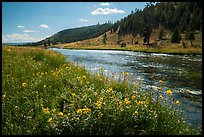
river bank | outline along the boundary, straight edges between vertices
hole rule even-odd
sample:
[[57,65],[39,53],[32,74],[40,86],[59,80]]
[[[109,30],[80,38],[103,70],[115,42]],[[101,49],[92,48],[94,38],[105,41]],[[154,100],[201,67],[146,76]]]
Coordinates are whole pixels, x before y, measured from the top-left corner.
[[190,116],[190,120],[188,122],[194,125],[202,125],[202,109],[200,109],[202,106],[202,56],[200,55],[195,56],[183,55],[175,55],[156,53],[148,53],[127,51],[105,50],[81,50],[73,49],[75,50],[67,49],[59,49],[55,48],[51,50],[57,51],[65,55],[68,60],[80,65],[84,67],[91,73],[99,73],[101,66],[104,71],[104,75],[107,77],[114,77],[115,80],[118,80],[120,76],[123,72],[129,72],[129,82],[138,83],[144,90],[149,89],[160,89],[160,85],[159,80],[164,80],[163,88],[170,89],[174,92],[173,97],[180,100],[181,106],[185,106],[184,109],[185,114]]
[[81,50],[79,49],[86,50],[112,50],[129,51],[139,52],[152,53],[163,53],[175,55],[202,55],[202,48],[200,47],[192,47],[182,48],[184,47],[180,44],[174,44],[166,46],[156,46],[138,45],[127,45],[127,47],[121,47],[117,45],[105,45],[107,46],[101,45],[93,46],[85,45],[86,46],[77,45],[76,43],[73,43],[69,44],[65,44],[53,45],[49,47],[51,48],[55,48],[72,49],[76,49]]
[[[128,86],[126,79],[122,82],[118,82],[104,77],[104,72],[96,74],[91,74],[85,69],[75,65],[66,59],[64,55],[54,51],[37,48],[25,47],[3,46],[2,49],[2,134],[6,135],[10,134],[14,135],[51,134],[67,134],[84,134],[102,135],[113,134],[131,134],[140,135],[145,134],[149,135],[156,134],[201,134],[201,130],[193,128],[186,123],[181,111],[178,111],[179,104],[179,100],[172,101],[172,97],[173,91],[164,89],[164,94],[156,101],[154,97],[155,92],[146,92],[142,90],[136,85]],[[171,101],[171,107],[164,104]],[[129,73],[124,73],[125,78],[128,77]]]

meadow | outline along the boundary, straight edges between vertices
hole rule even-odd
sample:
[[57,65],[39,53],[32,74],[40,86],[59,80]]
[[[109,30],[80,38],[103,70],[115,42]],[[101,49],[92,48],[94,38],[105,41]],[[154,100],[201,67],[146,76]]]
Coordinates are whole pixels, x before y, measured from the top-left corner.
[[60,53],[38,47],[24,47],[2,46],[2,134],[5,135],[118,135],[178,135],[193,135],[202,134],[201,128],[197,127],[192,127],[185,122],[186,118],[182,110],[179,110],[180,105],[179,100],[175,100],[172,95],[174,91],[162,89],[163,81],[160,79],[161,88],[157,90],[143,90],[137,83],[129,84],[128,80],[130,77],[126,71],[117,82],[110,77],[106,79],[102,67],[100,73],[91,74],[84,68],[70,62]]
[[[127,44],[126,47],[122,47],[118,44],[116,44],[118,40],[118,36],[114,33],[115,34],[110,34],[110,30],[107,34],[107,41],[105,46],[103,43],[103,35],[102,35],[98,37],[86,40],[69,43],[51,45],[51,47],[59,48],[72,49],[86,49],[115,50],[133,51],[138,52],[160,53],[174,54],[183,55],[202,55],[202,32],[196,32],[195,36],[195,40],[191,41],[194,43],[193,44],[192,46],[190,41],[185,39],[185,35],[181,33],[182,39],[181,41],[185,42],[186,48],[183,47],[182,43],[171,43],[170,40],[170,36],[168,35],[163,38],[167,39],[160,42],[164,44],[159,45],[156,41],[157,38],[158,40],[159,30],[155,30],[152,34],[150,38],[150,44],[154,44],[152,45],[143,45],[143,39],[142,37],[138,37],[134,38],[134,41],[138,40],[138,44],[132,44],[133,37],[129,34],[124,36],[123,37],[124,42]],[[166,32],[167,34],[171,32]]]

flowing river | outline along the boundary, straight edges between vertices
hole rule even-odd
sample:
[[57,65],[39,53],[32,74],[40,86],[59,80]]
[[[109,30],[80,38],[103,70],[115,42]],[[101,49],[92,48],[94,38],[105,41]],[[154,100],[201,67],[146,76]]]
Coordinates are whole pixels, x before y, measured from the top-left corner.
[[116,80],[122,72],[129,72],[132,82],[140,83],[144,88],[157,88],[162,87],[158,80],[163,80],[164,84],[163,89],[172,89],[174,98],[179,100],[181,107],[189,118],[187,122],[194,126],[195,125],[202,125],[202,56],[200,55],[195,56],[183,55],[157,54],[159,53],[148,53],[125,51],[101,50],[78,50],[62,49],[52,48],[52,50],[58,51],[66,56],[68,60],[84,66],[86,69],[92,73],[100,71],[100,68],[103,68],[106,75],[107,76],[114,74]]

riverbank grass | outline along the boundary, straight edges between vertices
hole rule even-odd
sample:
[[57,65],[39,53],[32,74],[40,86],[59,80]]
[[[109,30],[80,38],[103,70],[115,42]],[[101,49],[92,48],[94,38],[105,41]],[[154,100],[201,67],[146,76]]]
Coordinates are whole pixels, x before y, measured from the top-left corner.
[[[28,135],[63,134],[101,135],[122,134],[151,135],[156,134],[201,134],[201,129],[191,127],[186,123],[182,112],[178,110],[179,105],[179,101],[172,101],[172,97],[173,91],[167,90],[154,91],[142,90],[139,86],[135,84],[128,86],[129,73],[125,72],[121,81],[115,81],[110,78],[105,78],[102,67],[100,73],[94,74],[90,74],[84,69],[70,62],[67,62],[65,56],[53,51],[39,48],[3,46],[2,49],[2,135],[17,135],[24,134]],[[160,81],[161,85],[162,88],[162,81]],[[168,106],[169,102],[172,105]]]
[[138,45],[128,45],[125,47],[121,47],[118,45],[105,45],[107,46],[101,45],[96,45],[98,46],[92,45],[83,45],[85,46],[78,45],[75,43],[70,43],[70,44],[52,45],[51,47],[57,48],[72,49],[78,49],[95,50],[113,50],[130,51],[140,52],[155,53],[163,53],[168,54],[189,55],[201,55],[202,53],[202,48],[200,47],[193,47],[183,48],[181,44],[174,44],[166,46],[156,46]]

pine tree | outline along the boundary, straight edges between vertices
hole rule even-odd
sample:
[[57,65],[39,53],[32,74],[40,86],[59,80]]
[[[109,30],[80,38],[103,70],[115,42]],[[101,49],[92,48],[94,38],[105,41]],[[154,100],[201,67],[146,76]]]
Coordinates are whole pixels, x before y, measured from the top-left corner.
[[103,42],[106,47],[106,42],[107,38],[106,31],[105,34],[103,36]]
[[45,48],[47,47],[47,46],[45,39],[43,43]]
[[51,44],[50,39],[49,37],[47,41],[49,47]]
[[179,43],[181,39],[181,36],[177,28],[176,28],[173,33],[171,38],[171,42],[174,43]]
[[195,37],[193,32],[192,31],[188,31],[186,34],[186,36],[185,36],[187,40],[190,40],[191,44],[191,46],[193,46],[193,42],[191,41],[195,40]]
[[148,26],[146,26],[144,30],[143,37],[144,35],[144,43],[148,42],[147,43],[149,46],[149,41],[152,31],[152,29]]

